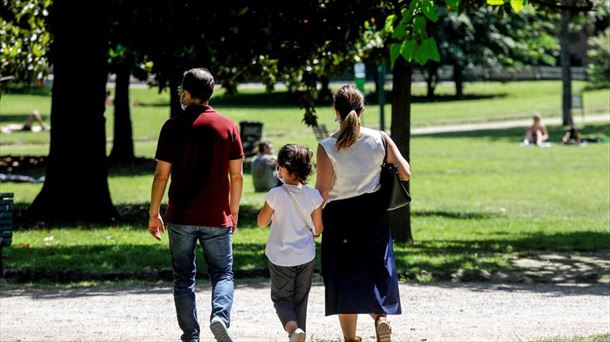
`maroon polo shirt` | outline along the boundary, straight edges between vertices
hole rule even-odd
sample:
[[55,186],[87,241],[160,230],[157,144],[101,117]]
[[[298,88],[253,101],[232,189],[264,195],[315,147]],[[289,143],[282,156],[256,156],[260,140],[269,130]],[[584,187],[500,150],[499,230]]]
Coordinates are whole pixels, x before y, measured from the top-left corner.
[[239,133],[235,124],[229,119],[219,114],[210,106],[191,105],[181,114],[166,121],[161,130],[155,158],[172,164],[171,181],[169,192],[169,204],[166,216],[167,222],[175,224],[220,227],[232,227],[229,203],[229,194],[230,190],[228,173],[230,160],[242,159],[244,155]]

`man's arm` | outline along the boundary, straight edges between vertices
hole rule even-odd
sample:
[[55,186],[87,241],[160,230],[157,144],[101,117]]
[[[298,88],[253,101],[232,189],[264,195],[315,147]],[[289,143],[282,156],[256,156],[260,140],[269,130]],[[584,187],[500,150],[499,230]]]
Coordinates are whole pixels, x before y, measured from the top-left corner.
[[171,171],[172,164],[159,160],[158,159],[155,171],[151,192],[151,198],[149,210],[149,221],[148,225],[149,233],[156,239],[160,241],[161,235],[165,231],[164,223],[161,217],[160,210],[160,206]]
[[233,160],[230,160],[229,167],[230,195],[229,202],[231,214],[233,222],[233,230],[237,229],[239,209],[239,204],[241,199],[243,186],[243,159],[237,159]]

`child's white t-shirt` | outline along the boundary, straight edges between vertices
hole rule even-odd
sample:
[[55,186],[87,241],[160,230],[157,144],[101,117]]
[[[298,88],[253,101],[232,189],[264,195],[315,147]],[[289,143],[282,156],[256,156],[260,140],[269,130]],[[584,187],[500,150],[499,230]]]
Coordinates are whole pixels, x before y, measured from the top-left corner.
[[272,218],[270,233],[266,246],[265,253],[271,263],[278,266],[289,267],[302,265],[311,261],[315,258],[315,242],[311,231],[303,221],[286,190],[290,192],[311,227],[314,227],[311,217],[313,211],[321,206],[323,199],[317,190],[305,185],[293,185],[285,184],[281,186],[271,189],[267,194],[265,199],[268,205],[274,210]]

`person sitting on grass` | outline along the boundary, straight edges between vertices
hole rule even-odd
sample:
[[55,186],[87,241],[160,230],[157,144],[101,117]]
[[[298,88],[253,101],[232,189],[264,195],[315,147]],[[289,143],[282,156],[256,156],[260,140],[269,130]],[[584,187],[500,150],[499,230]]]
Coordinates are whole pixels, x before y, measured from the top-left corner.
[[307,147],[291,144],[283,146],[278,155],[279,175],[284,184],[269,191],[266,196],[264,205],[258,216],[258,226],[265,227],[271,223],[271,231],[266,246],[265,253],[269,261],[269,268],[271,280],[271,296],[275,309],[284,329],[288,332],[290,341],[305,342],[307,303],[315,265],[315,238],[323,231],[322,218],[322,195],[315,189],[304,185],[312,170],[312,151]]
[[[46,126],[40,113],[37,109],[34,109],[31,114],[28,115],[24,124],[13,124],[5,126],[0,128],[0,131],[3,133],[9,134],[16,131],[31,132],[49,131],[50,129]],[[38,124],[38,127],[35,127],[34,124]]]
[[269,142],[264,141],[259,143],[258,147],[259,151],[257,155],[251,160],[251,169],[254,188],[256,192],[266,192],[278,185],[278,180],[275,174],[277,163],[277,159],[273,153],[273,145]]
[[541,121],[541,115],[538,113],[536,113],[533,118],[534,122],[532,126],[527,129],[523,142],[523,146],[524,145],[534,144],[538,146],[544,146],[547,141],[549,137],[548,131]]
[[565,133],[561,140],[562,144],[569,145],[573,145],[582,143],[581,142],[581,136],[579,131],[573,126],[570,130]]

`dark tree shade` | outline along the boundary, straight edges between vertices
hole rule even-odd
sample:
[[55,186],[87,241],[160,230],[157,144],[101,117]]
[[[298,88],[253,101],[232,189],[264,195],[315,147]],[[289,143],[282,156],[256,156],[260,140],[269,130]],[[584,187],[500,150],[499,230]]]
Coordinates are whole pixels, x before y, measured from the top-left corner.
[[102,0],[87,1],[87,11],[67,0],[56,0],[52,6],[50,22],[54,40],[51,50],[54,69],[54,77],[51,112],[51,137],[49,157],[44,186],[28,210],[29,219],[49,221],[96,221],[108,219],[116,216],[116,211],[111,202],[107,179],[105,128],[104,112],[105,108],[105,89],[107,77],[107,66],[108,38],[106,5]]

